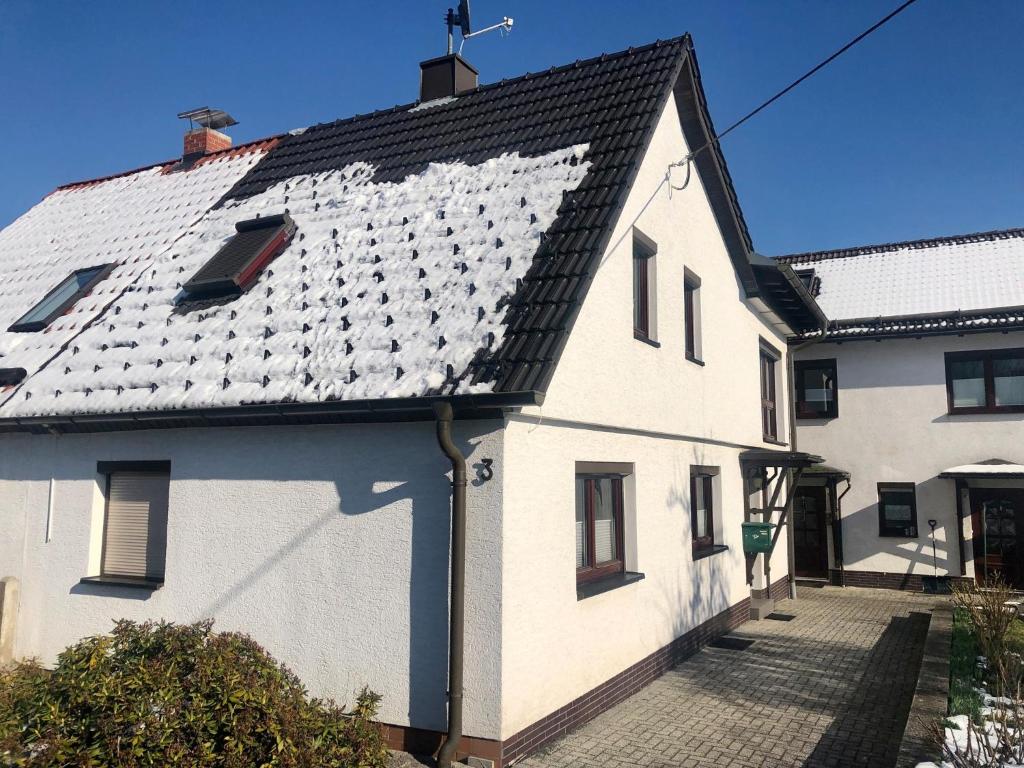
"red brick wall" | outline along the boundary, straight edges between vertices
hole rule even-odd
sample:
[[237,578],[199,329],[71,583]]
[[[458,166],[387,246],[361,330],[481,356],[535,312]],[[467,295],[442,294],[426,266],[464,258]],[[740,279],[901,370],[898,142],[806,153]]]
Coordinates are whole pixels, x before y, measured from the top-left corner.
[[184,140],[184,155],[208,154],[230,148],[232,142],[230,137],[220,132],[207,128],[197,128],[186,133]]

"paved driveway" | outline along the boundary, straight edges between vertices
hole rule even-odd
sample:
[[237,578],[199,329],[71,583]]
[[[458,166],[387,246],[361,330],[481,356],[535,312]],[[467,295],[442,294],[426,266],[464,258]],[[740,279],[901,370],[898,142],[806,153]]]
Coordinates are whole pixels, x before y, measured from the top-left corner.
[[745,651],[708,647],[618,706],[517,764],[521,768],[675,768],[680,766],[845,768],[849,766],[893,767],[920,665],[930,610],[938,598],[885,590],[824,588],[800,588],[797,601],[780,601],[775,611],[795,616],[794,620],[748,622],[729,636],[755,641]]

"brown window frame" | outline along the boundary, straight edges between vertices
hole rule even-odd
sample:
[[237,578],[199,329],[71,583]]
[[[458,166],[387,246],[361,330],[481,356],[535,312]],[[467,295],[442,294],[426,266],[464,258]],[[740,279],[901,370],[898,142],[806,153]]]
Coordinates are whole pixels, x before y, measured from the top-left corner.
[[773,347],[762,340],[760,346],[759,359],[762,433],[764,440],[771,442],[778,442],[778,403],[777,380],[778,375],[776,367],[781,359],[781,353]]
[[[116,262],[82,268],[74,271],[58,283],[6,330],[10,332],[31,333],[43,330],[66,313],[81,299],[91,293],[94,287],[108,276],[116,266]],[[94,273],[86,282],[77,288],[75,292],[43,318],[30,321],[25,319],[32,315],[38,307],[46,302],[63,287],[71,281],[86,273]]]
[[[890,538],[909,538],[914,539],[918,538],[917,508],[916,501],[916,484],[911,482],[881,482],[877,484],[879,525],[879,536]],[[885,512],[885,503],[883,495],[887,493],[909,493],[911,500],[911,517],[909,525],[901,529],[887,524]]]
[[657,253],[657,247],[638,232],[634,231],[632,256],[633,260],[633,322],[634,338],[654,343],[651,300],[654,287],[651,274],[651,264]]
[[[993,362],[997,359],[1005,359],[1024,358],[1024,348],[1008,348],[1006,349],[997,349],[970,351],[946,352],[944,356],[947,397],[947,411],[949,415],[968,414],[1024,413],[1024,405],[1009,405],[1001,406],[995,404],[995,378],[993,370]],[[979,361],[983,363],[986,405],[981,406],[954,407],[953,380],[951,362]]]
[[[624,513],[623,476],[619,474],[584,472],[576,472],[575,481],[583,480],[585,484],[584,499],[584,514],[586,545],[586,561],[584,566],[576,568],[577,585],[614,575],[624,573]],[[613,492],[613,512],[615,527],[615,542],[617,559],[600,563],[594,562],[596,546],[594,506],[593,499],[593,481],[600,479],[611,479]]]
[[[146,584],[158,587],[164,583],[166,575],[166,529],[169,525],[169,487],[171,476],[171,462],[164,460],[148,460],[134,461],[97,461],[97,474],[103,477],[104,505],[103,525],[101,536],[100,569],[99,575],[83,579],[83,581],[108,582],[127,584],[134,583],[139,585]],[[165,512],[164,525],[164,571],[157,576],[148,576],[126,575],[108,569],[107,564],[109,545],[109,532],[111,493],[111,484],[114,474],[139,474],[165,477],[168,485],[168,508]],[[147,547],[149,544],[149,531],[147,531]]]
[[684,339],[685,357],[692,362],[703,364],[702,358],[703,352],[698,357],[697,350],[697,343],[700,327],[696,299],[701,286],[701,279],[687,268],[684,272]]
[[[693,553],[698,554],[714,550],[719,545],[715,538],[715,525],[716,503],[714,491],[714,479],[720,472],[720,468],[693,464],[690,468],[690,504],[691,542]],[[697,536],[698,524],[698,513],[696,501],[698,483],[702,484],[705,503],[705,525],[710,534],[702,537]]]
[[[795,361],[794,366],[795,415],[797,419],[830,419],[838,417],[838,392],[837,359],[833,358]],[[803,374],[807,369],[827,369],[830,373],[832,394],[832,398],[825,413],[801,411],[801,405],[806,402],[806,389]]]

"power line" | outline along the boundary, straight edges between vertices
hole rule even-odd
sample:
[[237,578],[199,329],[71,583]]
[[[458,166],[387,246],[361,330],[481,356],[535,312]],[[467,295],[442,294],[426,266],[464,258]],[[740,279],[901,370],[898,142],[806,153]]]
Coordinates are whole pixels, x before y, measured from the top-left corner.
[[775,94],[748,113],[679,162],[673,164],[673,166],[688,164],[696,155],[714,144],[718,144],[725,136],[756,115],[822,69],[858,43],[876,31],[917,1],[915,0],[906,0],[901,5],[863,32],[844,45],[803,75]]

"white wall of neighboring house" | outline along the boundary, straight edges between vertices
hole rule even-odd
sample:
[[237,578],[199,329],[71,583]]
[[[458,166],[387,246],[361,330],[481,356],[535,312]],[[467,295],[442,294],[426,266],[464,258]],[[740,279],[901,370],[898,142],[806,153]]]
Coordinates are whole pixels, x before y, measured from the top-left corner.
[[[51,663],[60,650],[81,637],[110,631],[114,619],[194,621],[213,616],[216,629],[247,632],[296,672],[313,693],[349,702],[364,684],[383,694],[381,721],[444,731],[446,722],[450,517],[450,464],[438,448],[432,422],[408,424],[166,430],[51,437],[7,435],[0,438],[0,508],[4,532],[0,539],[0,576],[17,575],[23,584],[15,653]],[[467,575],[466,730],[475,736],[499,737],[502,484],[502,422],[457,422],[454,436],[472,465],[484,457],[494,459],[494,478],[485,484],[471,478],[467,501],[473,513],[467,544]],[[104,508],[97,460],[170,460],[171,468],[166,577],[163,587],[155,592],[78,582],[90,574],[90,556]],[[44,541],[50,480],[55,488],[51,541]]]
[[[541,408],[532,408],[508,421],[505,451],[502,642],[503,738],[511,736],[748,596],[741,540],[743,501],[738,454],[746,447],[770,447],[762,441],[759,380],[759,337],[785,351],[785,340],[772,332],[741,299],[740,287],[701,183],[694,173],[686,190],[668,190],[667,166],[687,153],[674,102],[668,101],[606,254],[592,283]],[[574,475],[576,461],[630,462],[635,465],[632,505],[626,486],[626,569],[645,573],[642,581],[578,601],[575,582]],[[691,464],[720,465],[721,534],[728,550],[694,562],[691,553],[689,472]],[[657,243],[657,348],[634,338],[632,311],[632,227]],[[685,359],[683,313],[684,266],[701,277],[703,367]],[[773,558],[773,581],[787,574],[785,534]],[[784,412],[788,388],[780,381],[778,405]],[[787,439],[787,417],[782,413],[779,435]],[[672,182],[680,186],[685,175],[677,170]]]
[[[1024,414],[948,415],[944,353],[1024,346],[1021,334],[992,333],[968,335],[817,344],[797,353],[797,359],[837,358],[838,418],[830,420],[797,420],[798,448],[823,456],[829,465],[851,472],[851,489],[842,500],[845,569],[898,574],[933,575],[932,551],[927,520],[935,518],[938,574],[960,575],[954,480],[937,477],[944,469],[996,458],[1024,464]],[[879,482],[916,482],[918,538],[910,539],[879,537],[877,486]],[[970,518],[965,521],[967,576],[973,576]]]

